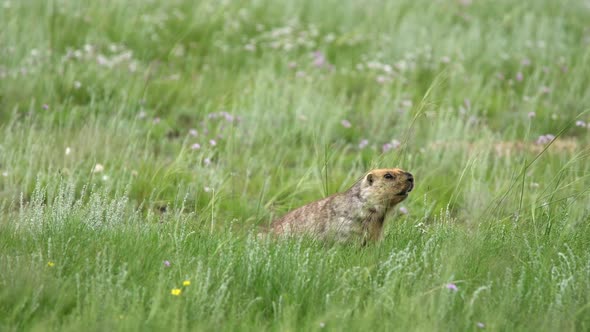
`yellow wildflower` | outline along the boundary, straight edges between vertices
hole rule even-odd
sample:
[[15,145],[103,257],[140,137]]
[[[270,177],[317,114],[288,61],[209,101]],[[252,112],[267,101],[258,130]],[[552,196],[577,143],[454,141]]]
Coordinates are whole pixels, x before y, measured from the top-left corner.
[[171,290],[171,294],[177,296],[179,296],[181,294],[182,290],[178,288],[174,288]]
[[50,261],[47,263],[48,268],[49,267],[52,267],[56,264],[54,262]]
[[186,281],[183,281],[183,286],[188,286],[192,283],[188,280],[184,280]]

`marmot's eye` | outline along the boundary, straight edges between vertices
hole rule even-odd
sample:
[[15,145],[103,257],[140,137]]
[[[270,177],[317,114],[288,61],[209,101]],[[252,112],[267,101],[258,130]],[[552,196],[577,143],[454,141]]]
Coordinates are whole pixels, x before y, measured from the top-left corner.
[[387,172],[384,176],[384,178],[389,179],[394,179],[394,176],[392,174],[388,173]]

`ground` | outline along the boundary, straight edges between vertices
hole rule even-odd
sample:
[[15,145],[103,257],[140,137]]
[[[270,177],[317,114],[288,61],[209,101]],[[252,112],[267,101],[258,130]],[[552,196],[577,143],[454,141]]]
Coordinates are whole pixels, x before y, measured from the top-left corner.
[[[356,1],[350,0],[146,1],[1,0],[0,11],[0,331],[274,330],[279,331],[323,330],[481,330],[580,331],[590,329],[590,89],[590,4],[586,0],[468,1],[440,0]],[[259,240],[255,235],[274,218],[295,207],[345,189],[370,168],[401,167],[415,174],[416,186],[408,199],[387,219],[383,242],[363,248],[298,240],[278,241]]]

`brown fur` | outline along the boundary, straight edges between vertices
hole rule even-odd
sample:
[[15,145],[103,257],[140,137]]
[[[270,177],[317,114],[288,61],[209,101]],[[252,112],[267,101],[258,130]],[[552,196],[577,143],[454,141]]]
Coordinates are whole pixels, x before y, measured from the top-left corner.
[[308,235],[318,239],[325,239],[332,238],[338,241],[343,241],[359,240],[363,243],[376,241],[380,239],[386,214],[396,205],[405,199],[413,187],[413,176],[409,173],[397,168],[391,169],[376,169],[369,172],[348,190],[305,205],[290,212],[273,222],[270,227],[270,232],[279,235]]

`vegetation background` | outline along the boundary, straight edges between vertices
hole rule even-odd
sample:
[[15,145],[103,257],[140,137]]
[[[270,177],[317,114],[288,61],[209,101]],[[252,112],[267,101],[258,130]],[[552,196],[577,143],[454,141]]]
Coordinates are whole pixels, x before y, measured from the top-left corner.
[[[590,329],[590,168],[589,157],[590,3],[584,0],[471,1],[437,0],[358,1],[350,0],[147,1],[1,0],[0,11],[0,331],[216,330],[479,330],[582,331]],[[366,248],[295,241],[256,241],[256,231],[289,209],[347,188],[369,168],[397,166],[413,172],[417,188],[388,220],[383,242]]]

